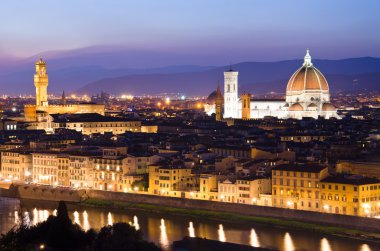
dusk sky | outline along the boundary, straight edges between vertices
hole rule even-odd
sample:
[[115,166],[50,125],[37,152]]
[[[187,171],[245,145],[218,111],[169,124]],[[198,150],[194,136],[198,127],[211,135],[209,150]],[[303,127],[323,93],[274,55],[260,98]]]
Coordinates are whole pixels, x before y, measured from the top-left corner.
[[300,58],[308,47],[320,58],[342,58],[362,56],[380,57],[380,34],[379,30],[380,20],[380,1],[376,0],[369,1],[327,0],[320,1],[218,0],[170,0],[106,1],[94,0],[60,1],[36,0],[32,1],[6,1],[1,4],[0,13],[0,59],[8,56],[29,57],[45,51],[74,49],[93,46],[102,46],[142,50],[175,53],[187,53],[197,55],[200,64],[215,63],[209,58],[213,55],[224,55],[234,62],[249,60],[272,60]]

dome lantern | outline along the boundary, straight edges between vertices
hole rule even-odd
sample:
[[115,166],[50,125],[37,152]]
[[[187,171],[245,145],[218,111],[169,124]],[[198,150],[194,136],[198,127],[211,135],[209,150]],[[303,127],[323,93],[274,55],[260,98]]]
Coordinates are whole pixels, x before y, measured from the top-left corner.
[[303,66],[309,67],[313,66],[312,62],[311,61],[311,57],[309,53],[309,49],[306,50],[306,56],[305,54]]

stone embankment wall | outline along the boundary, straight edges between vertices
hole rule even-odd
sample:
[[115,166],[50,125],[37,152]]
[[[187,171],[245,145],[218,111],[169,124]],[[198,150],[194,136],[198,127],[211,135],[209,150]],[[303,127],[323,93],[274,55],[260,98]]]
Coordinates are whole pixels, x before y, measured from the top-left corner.
[[114,192],[94,190],[72,190],[61,188],[57,188],[26,185],[19,185],[15,186],[11,186],[9,190],[5,189],[0,189],[0,196],[39,200],[57,201],[62,200],[72,202],[79,202],[89,198],[113,201],[122,201],[132,203],[152,204],[153,205],[205,210],[218,211],[251,216],[270,217],[307,222],[337,226],[341,227],[359,229],[363,230],[380,232],[380,219],[359,217],[343,215],[322,213],[298,210],[269,207],[242,204],[218,202],[199,200],[192,200],[180,198],[163,197],[152,195]]
[[358,229],[370,231],[380,231],[380,219],[359,217],[344,215],[322,213],[298,210],[259,206],[231,203],[217,202],[202,200],[192,200],[180,198],[167,197],[163,197],[152,195],[136,194],[128,193],[108,192],[95,190],[87,191],[87,195],[92,198],[114,201],[124,201],[134,203],[141,203],[184,208],[189,209],[199,209],[204,210],[219,211],[243,215],[254,216],[269,217],[308,222]]
[[71,190],[67,188],[55,188],[48,186],[21,185],[12,185],[7,189],[0,189],[0,197],[10,197],[24,199],[40,200],[49,201],[59,201],[61,200],[71,202],[79,202],[88,198],[86,194],[86,190]]

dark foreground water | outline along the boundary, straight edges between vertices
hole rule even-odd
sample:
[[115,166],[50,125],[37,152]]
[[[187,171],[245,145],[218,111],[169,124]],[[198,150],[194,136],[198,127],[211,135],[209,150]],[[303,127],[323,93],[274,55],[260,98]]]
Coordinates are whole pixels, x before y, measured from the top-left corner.
[[[103,226],[117,222],[126,222],[132,224],[135,228],[143,231],[145,238],[156,243],[166,250],[170,250],[170,246],[173,241],[182,239],[185,236],[194,236],[223,241],[238,243],[260,247],[268,247],[286,251],[290,250],[353,251],[370,251],[380,250],[380,244],[376,243],[366,243],[362,241],[332,236],[325,236],[311,232],[280,228],[273,226],[249,224],[241,224],[225,223],[202,219],[148,213],[139,211],[122,211],[91,208],[84,208],[73,205],[69,205],[69,213],[73,221],[80,225],[85,230],[92,228],[98,229]],[[32,225],[42,221],[46,220],[48,216],[55,213],[56,203],[47,202],[25,201],[20,202],[14,199],[0,198],[0,229],[1,233],[5,233],[19,222],[21,215]]]

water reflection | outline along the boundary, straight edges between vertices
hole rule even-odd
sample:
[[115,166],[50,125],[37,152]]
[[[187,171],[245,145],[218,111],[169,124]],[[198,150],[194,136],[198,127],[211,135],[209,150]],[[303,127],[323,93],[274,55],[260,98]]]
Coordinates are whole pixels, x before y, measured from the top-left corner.
[[360,251],[371,251],[371,248],[366,244],[362,244],[360,248]]
[[83,214],[83,227],[84,231],[88,231],[90,228],[89,220],[88,219],[88,215],[86,211],[84,211]]
[[219,241],[224,242],[226,242],[226,238],[223,226],[222,224],[219,224],[218,235]]
[[25,227],[29,227],[30,225],[30,219],[29,212],[25,212],[24,215],[24,225]]
[[294,251],[295,249],[295,247],[292,239],[289,233],[287,231],[284,236],[284,250],[287,251]]
[[18,211],[15,211],[14,214],[15,220],[15,224],[17,224],[17,226],[20,222],[19,218]]
[[169,242],[166,230],[165,222],[164,219],[161,219],[160,230],[160,245],[165,248],[169,247]]
[[136,215],[133,217],[133,225],[137,231],[138,229],[139,231],[140,227],[138,221],[138,219]]
[[105,225],[104,220],[104,214],[102,211],[100,214],[100,226],[104,226]]
[[73,214],[74,216],[74,223],[80,225],[78,226],[82,225],[80,223],[79,217],[79,214],[76,210]]
[[113,217],[111,213],[112,212],[109,212],[107,218],[107,224],[111,226],[113,225]]
[[195,232],[193,224],[193,222],[189,222],[189,226],[188,229],[190,238],[191,237],[195,237]]
[[[110,212],[100,209],[86,208],[86,211],[75,209],[78,211],[70,210],[69,214],[72,221],[80,225],[85,231],[91,228],[98,230],[102,227],[119,222],[129,222],[137,229],[141,230],[147,239],[154,242],[164,250],[170,250],[170,246],[173,240],[179,240],[186,236],[198,236],[202,238],[239,243],[256,247],[269,247],[280,250],[294,250],[298,247],[303,247],[311,251],[368,251],[380,249],[374,244],[365,245],[362,241],[329,236],[327,237],[319,234],[306,231],[289,230],[279,229],[275,227],[258,225],[253,228],[246,226],[237,224],[227,223],[220,224],[206,219],[200,219],[195,223],[190,218],[165,215],[165,219],[161,219],[162,216],[140,212],[138,217],[133,213],[114,211]],[[0,222],[0,228],[3,233],[13,227],[16,222],[32,226],[37,224],[48,218],[49,214],[56,214],[54,207],[34,208],[34,205],[30,205],[26,210],[21,213],[15,211],[18,207],[9,207],[0,212],[5,216],[7,221]]]
[[329,242],[326,238],[322,238],[321,241],[321,245],[319,246],[321,246],[320,250],[323,251],[330,251],[332,250]]
[[254,247],[260,247],[260,245],[258,237],[255,230],[252,227],[250,235],[250,245]]
[[33,213],[33,225],[39,224],[38,223],[38,212],[36,208],[34,208]]

